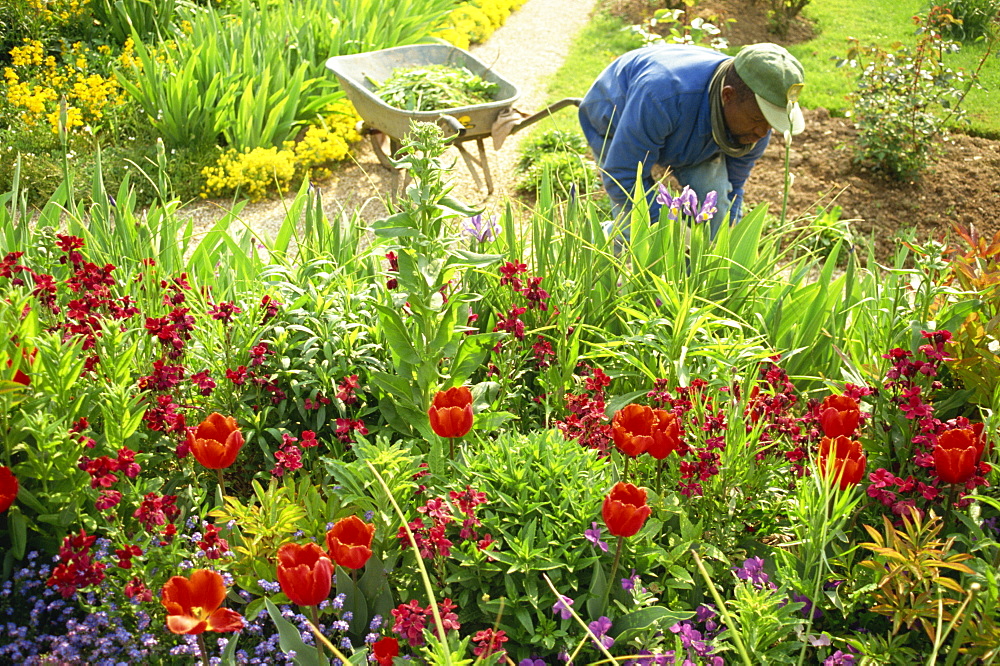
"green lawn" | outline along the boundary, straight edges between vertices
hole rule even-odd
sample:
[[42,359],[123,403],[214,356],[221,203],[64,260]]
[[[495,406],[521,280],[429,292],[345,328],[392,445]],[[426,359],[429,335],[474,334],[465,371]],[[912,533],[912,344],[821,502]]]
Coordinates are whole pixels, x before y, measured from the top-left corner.
[[[812,0],[803,13],[817,25],[818,35],[808,42],[790,46],[789,50],[801,60],[807,72],[807,85],[803,92],[801,103],[808,108],[825,107],[835,114],[844,114],[848,108],[847,96],[852,89],[857,70],[837,68],[835,59],[845,56],[848,37],[858,38],[863,44],[873,43],[887,44],[897,41],[911,44],[915,41],[912,16],[927,9],[927,0]],[[987,89],[971,91],[965,103],[971,119],[970,133],[996,138],[1000,138],[1000,111],[995,103],[995,92],[1000,86],[1000,60],[993,54],[982,70],[982,83]],[[974,70],[985,50],[985,44],[963,45],[960,52],[949,57],[949,67],[969,71]]]

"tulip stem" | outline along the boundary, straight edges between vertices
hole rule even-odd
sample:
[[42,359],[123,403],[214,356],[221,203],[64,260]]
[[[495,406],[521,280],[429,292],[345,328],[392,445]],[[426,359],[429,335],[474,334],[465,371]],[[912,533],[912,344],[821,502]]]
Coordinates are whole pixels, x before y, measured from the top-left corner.
[[611,571],[608,582],[609,590],[612,585],[618,570],[620,560],[620,556],[623,548],[624,538],[623,536],[618,536],[615,554]]
[[225,498],[225,484],[223,472],[221,468],[220,469],[216,469],[217,475],[221,496]]
[[[319,622],[318,607],[312,604],[309,608],[312,621],[315,626],[319,629]],[[318,658],[318,663],[322,664],[324,659],[322,642],[318,640],[316,642],[316,646]]]
[[660,495],[661,489],[661,478],[665,460],[660,460],[657,462],[656,483],[656,491],[657,495]]
[[198,636],[198,643],[201,655],[202,664],[205,666],[209,666],[210,664],[207,647],[204,636],[204,633],[200,633]]
[[626,455],[625,458],[623,472],[622,477],[622,481],[629,482],[627,477],[630,457]]
[[450,459],[454,461],[455,455],[455,446],[454,442],[455,438],[451,437],[448,439],[449,445]]

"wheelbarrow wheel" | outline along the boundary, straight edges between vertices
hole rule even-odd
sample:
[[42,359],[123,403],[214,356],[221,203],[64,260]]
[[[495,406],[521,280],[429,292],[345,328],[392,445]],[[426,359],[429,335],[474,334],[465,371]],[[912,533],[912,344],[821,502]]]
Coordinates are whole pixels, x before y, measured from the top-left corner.
[[398,154],[401,148],[400,141],[377,130],[370,131],[370,140],[375,154],[381,165],[388,169],[396,170],[396,168],[389,157],[395,158]]

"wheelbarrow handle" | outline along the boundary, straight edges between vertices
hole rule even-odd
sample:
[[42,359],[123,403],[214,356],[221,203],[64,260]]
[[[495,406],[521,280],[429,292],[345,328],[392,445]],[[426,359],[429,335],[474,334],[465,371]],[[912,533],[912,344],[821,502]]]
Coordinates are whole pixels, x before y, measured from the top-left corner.
[[510,133],[514,133],[538,121],[567,106],[573,105],[579,107],[582,102],[582,98],[564,98],[533,114],[516,122],[512,128]]
[[455,134],[455,138],[459,138],[464,136],[466,132],[466,128],[458,119],[453,116],[445,114],[442,114],[438,120],[438,125],[443,129],[451,129]]

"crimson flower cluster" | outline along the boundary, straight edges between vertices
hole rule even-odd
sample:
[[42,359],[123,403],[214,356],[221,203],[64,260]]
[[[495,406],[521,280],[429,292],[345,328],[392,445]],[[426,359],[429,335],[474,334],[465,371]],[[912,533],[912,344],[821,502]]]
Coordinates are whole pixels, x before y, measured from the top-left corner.
[[78,589],[92,585],[100,584],[104,579],[106,565],[95,560],[90,554],[90,550],[96,540],[96,535],[89,535],[82,528],[79,534],[66,536],[58,553],[58,562],[47,581],[47,585],[54,588],[65,598],[71,598]]
[[[449,491],[449,502],[442,497],[431,498],[422,506],[417,508],[418,512],[424,516],[413,521],[408,524],[416,542],[420,556],[425,559],[450,556],[453,543],[448,537],[449,526],[456,522],[457,518],[453,512],[456,505],[463,520],[457,536],[466,541],[475,541],[479,550],[487,550],[494,541],[490,533],[482,537],[476,529],[482,523],[476,515],[476,507],[486,504],[488,500],[485,493],[476,491],[467,485],[464,491]],[[404,548],[411,544],[404,528],[400,528],[397,534]]]
[[[412,647],[417,647],[424,644],[424,632],[430,618],[432,622],[433,608],[429,605],[425,608],[416,600],[412,600],[408,603],[400,605],[391,611],[394,621],[392,631],[403,639]],[[445,598],[438,605],[438,611],[442,620],[442,626],[445,631],[458,631],[460,627],[457,614],[454,612],[457,607],[450,598]]]
[[565,419],[555,421],[556,426],[566,439],[574,439],[584,446],[596,450],[602,455],[608,455],[613,440],[612,427],[606,415],[605,390],[612,380],[600,369],[581,364],[579,372],[583,376],[585,391],[579,394],[566,393],[566,406],[569,413]]

